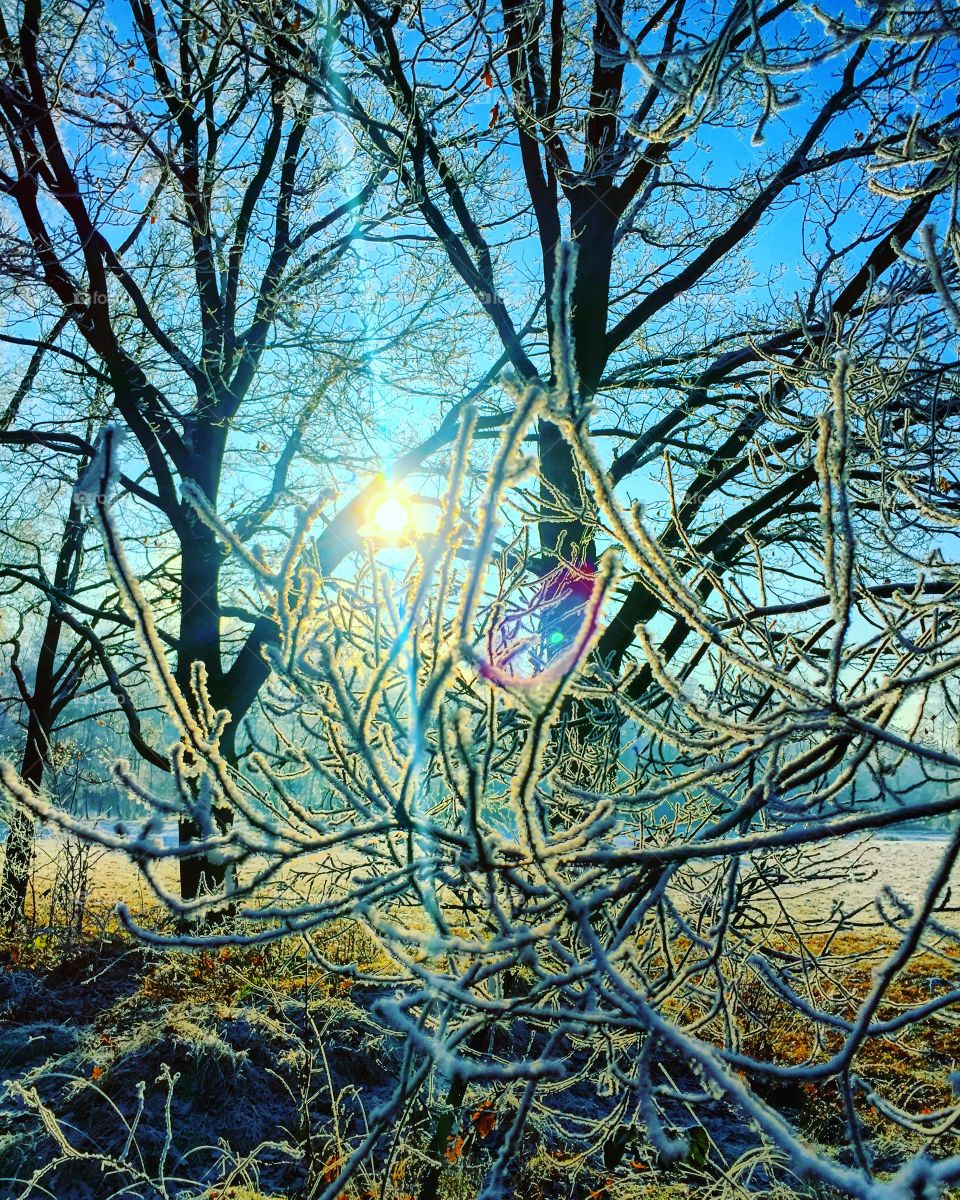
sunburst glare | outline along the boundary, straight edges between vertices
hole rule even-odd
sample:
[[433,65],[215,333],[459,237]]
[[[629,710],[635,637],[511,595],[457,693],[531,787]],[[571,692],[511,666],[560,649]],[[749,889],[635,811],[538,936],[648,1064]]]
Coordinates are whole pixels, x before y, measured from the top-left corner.
[[391,487],[377,495],[370,507],[368,514],[368,524],[373,535],[380,537],[395,538],[407,533],[414,527],[415,521],[411,499],[403,490]]

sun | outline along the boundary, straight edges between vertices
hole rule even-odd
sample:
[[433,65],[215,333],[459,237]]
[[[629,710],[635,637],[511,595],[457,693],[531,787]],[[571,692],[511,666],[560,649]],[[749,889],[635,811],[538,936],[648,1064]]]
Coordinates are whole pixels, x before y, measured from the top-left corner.
[[413,523],[413,511],[408,497],[397,489],[391,489],[379,494],[371,505],[368,517],[369,524],[374,534],[383,537],[397,537],[410,529]]

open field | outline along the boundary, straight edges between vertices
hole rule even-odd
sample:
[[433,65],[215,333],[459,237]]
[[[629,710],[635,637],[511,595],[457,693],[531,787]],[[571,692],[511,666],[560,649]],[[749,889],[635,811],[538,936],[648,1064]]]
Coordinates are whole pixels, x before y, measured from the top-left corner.
[[[910,906],[920,899],[949,840],[944,835],[926,836],[847,838],[840,845],[817,851],[819,859],[841,855],[842,877],[829,886],[782,883],[777,885],[777,901],[783,903],[793,918],[811,926],[833,919],[839,905],[857,927],[880,924],[875,905],[887,888]],[[123,853],[92,846],[86,852],[83,886],[86,903],[102,912],[123,900],[134,915],[144,914],[156,905],[156,898],[140,870]],[[56,878],[68,865],[66,840],[59,834],[49,834],[38,841],[31,905],[40,923],[52,899]],[[285,872],[287,880],[309,881],[317,862],[306,856],[290,863]],[[157,880],[166,888],[177,891],[177,862],[170,858],[153,868]],[[952,897],[945,896],[945,907],[960,910],[960,863],[951,874]],[[761,888],[757,893],[757,904],[768,909],[775,901]],[[240,872],[241,880],[248,878],[254,867],[250,866]]]

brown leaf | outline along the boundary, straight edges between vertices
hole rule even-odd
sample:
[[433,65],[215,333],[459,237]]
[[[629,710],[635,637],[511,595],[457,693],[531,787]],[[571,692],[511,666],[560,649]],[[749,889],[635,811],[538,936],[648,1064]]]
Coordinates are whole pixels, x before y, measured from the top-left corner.
[[496,1127],[496,1118],[489,1100],[483,1102],[478,1110],[472,1114],[472,1120],[478,1136],[482,1139],[486,1138]]
[[323,1165],[324,1177],[325,1182],[332,1183],[337,1177],[343,1165],[343,1158],[335,1154],[326,1159]]
[[445,1152],[445,1157],[449,1162],[454,1163],[462,1156],[464,1148],[464,1138],[458,1135],[448,1146]]

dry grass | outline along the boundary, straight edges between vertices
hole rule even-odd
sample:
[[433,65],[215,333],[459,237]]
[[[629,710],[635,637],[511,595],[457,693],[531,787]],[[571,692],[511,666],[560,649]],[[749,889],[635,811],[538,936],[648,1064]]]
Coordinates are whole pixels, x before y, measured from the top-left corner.
[[[138,957],[134,990],[102,1010],[90,1029],[98,1042],[79,1066],[81,1084],[106,1086],[128,1060],[171,1038],[229,1066],[234,1054],[221,1035],[225,1026],[242,1018],[251,1026],[267,1021],[274,1036],[283,1021],[286,1004],[306,998],[331,1021],[366,1019],[353,994],[364,978],[389,977],[396,968],[363,926],[353,920],[334,921],[317,934],[315,946],[331,969],[312,961],[301,942],[175,954],[146,953]],[[568,1195],[572,1178],[577,1180],[577,1200],[724,1200],[756,1193],[758,1178],[789,1178],[785,1165],[762,1146],[731,1159],[713,1144],[706,1162],[660,1169],[650,1148],[633,1147],[613,1171],[606,1171],[586,1154],[574,1157],[543,1130],[533,1130],[523,1146],[522,1195],[539,1200]],[[924,1134],[924,1118],[952,1100],[947,1073],[960,1062],[960,1019],[949,1010],[889,1038],[872,1038],[856,1057],[857,1074],[916,1119],[914,1134],[892,1133],[879,1113],[862,1104],[860,1114],[876,1146],[889,1149],[893,1158],[925,1145],[939,1152],[952,1134],[933,1141]],[[112,873],[104,884],[96,861],[98,886],[83,889],[81,903],[51,905],[50,896],[66,896],[78,880],[75,860],[39,871],[33,894],[49,903],[34,914],[30,936],[0,944],[0,960],[23,971],[48,972],[74,960],[93,966],[136,951],[111,914],[103,889],[117,885]],[[794,954],[806,965],[808,986],[818,1007],[848,1019],[873,985],[875,972],[894,944],[890,937],[852,932],[828,939],[816,934],[790,946],[782,941],[774,948]],[[811,1025],[755,974],[746,971],[733,983],[743,1050],[785,1065],[821,1060],[839,1046],[839,1034]],[[448,1144],[439,1200],[473,1200],[489,1156],[474,1117],[480,1112],[492,1132],[509,1114],[473,1090]],[[941,942],[927,947],[894,983],[878,1015],[883,1020],[960,984],[960,943]],[[788,1096],[767,1094],[773,1104],[790,1103],[792,1118],[812,1137],[829,1144],[844,1141],[836,1087],[807,1085]],[[390,1166],[389,1200],[412,1200],[432,1125],[423,1115],[411,1124]],[[326,1130],[311,1149],[316,1177],[331,1182],[351,1148],[350,1138]],[[245,1182],[208,1190],[195,1200],[284,1200],[284,1192],[263,1192]],[[379,1200],[383,1180],[366,1176],[342,1193],[343,1200]],[[827,1196],[825,1192],[767,1183],[761,1191],[773,1200]],[[161,927],[167,917],[144,892],[140,915],[143,922]],[[680,996],[671,1002],[672,1016],[689,1020],[697,1015],[696,1005]],[[680,960],[686,948],[679,941],[674,948]],[[356,1045],[357,1064],[368,1049]]]

